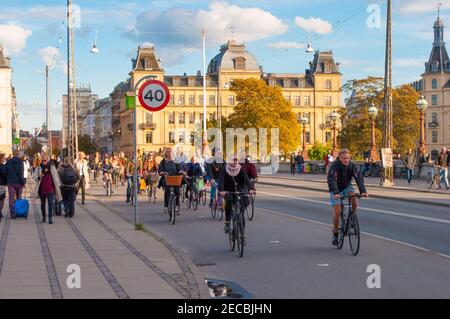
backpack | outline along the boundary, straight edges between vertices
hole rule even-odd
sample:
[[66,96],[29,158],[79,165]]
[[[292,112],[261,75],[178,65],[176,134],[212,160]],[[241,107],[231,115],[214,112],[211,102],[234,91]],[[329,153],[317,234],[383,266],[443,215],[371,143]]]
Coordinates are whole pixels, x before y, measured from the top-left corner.
[[75,173],[75,170],[71,167],[66,167],[68,168],[64,168],[62,179],[63,184],[66,185],[70,186],[71,185],[75,185],[77,181]]

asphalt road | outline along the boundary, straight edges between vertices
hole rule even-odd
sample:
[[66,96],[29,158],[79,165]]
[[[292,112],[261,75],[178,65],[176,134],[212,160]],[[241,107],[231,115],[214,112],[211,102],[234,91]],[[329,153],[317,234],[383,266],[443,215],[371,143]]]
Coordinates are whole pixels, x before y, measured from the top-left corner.
[[[237,283],[255,298],[450,298],[450,258],[443,255],[450,255],[450,212],[445,208],[393,200],[377,199],[361,200],[359,214],[361,228],[364,233],[361,238],[361,248],[358,256],[352,256],[347,242],[341,251],[331,246],[331,210],[326,193],[282,187],[266,186],[259,184],[256,205],[255,220],[246,224],[247,245],[242,259],[229,250],[227,238],[223,231],[223,223],[212,219],[208,207],[201,207],[196,213],[184,207],[175,225],[169,225],[167,215],[162,213],[162,203],[150,204],[144,200],[140,201],[141,220],[154,232],[159,234],[173,246],[184,251],[199,265],[207,265],[199,267],[205,278],[218,279]],[[381,289],[368,289],[368,266],[374,264],[381,267]],[[124,204],[123,196],[110,199],[115,208],[132,216],[133,208]]]

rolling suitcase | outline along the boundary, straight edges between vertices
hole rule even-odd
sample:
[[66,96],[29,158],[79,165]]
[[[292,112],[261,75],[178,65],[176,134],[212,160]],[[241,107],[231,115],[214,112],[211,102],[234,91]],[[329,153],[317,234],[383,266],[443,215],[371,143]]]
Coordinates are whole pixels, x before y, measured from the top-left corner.
[[14,206],[14,211],[15,219],[18,218],[22,218],[26,219],[28,218],[29,208],[29,204],[28,200],[24,199],[17,199]]

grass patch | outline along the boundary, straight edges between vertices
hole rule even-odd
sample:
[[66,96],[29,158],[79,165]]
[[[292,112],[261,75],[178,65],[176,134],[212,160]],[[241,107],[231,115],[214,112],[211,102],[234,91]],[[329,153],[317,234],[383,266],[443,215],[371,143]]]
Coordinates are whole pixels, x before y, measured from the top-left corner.
[[140,224],[135,225],[135,230],[140,231],[145,231],[143,232],[147,231],[144,224],[140,223]]

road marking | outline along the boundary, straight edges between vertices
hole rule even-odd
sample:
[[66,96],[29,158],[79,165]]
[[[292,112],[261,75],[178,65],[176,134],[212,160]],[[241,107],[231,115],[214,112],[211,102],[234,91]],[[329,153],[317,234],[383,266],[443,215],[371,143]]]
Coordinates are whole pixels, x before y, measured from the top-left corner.
[[319,267],[329,267],[329,264],[318,264]]
[[[429,249],[404,242],[388,238],[378,235],[366,232],[361,231],[361,235],[362,234],[379,239],[387,241],[405,246],[419,250],[423,252],[427,252],[435,254],[450,260],[450,256],[432,251]],[[270,213],[276,215],[282,216],[299,220],[316,224],[329,227],[333,226],[329,223],[325,223],[301,217],[296,216],[281,212],[268,209],[260,208],[255,206],[256,209]]]
[[[411,214],[401,213],[392,211],[376,209],[363,207],[359,206],[357,210],[363,210],[383,214],[402,217],[420,220],[433,222],[446,224],[450,224],[450,220],[442,219],[435,218],[417,215]],[[295,197],[287,195],[276,194],[267,192],[259,191],[258,193],[279,197],[292,199],[300,201],[303,201],[315,203],[329,206],[331,203],[323,201],[301,198]]]
[[277,240],[273,240],[275,241],[270,241],[270,244],[277,244],[280,242]]

